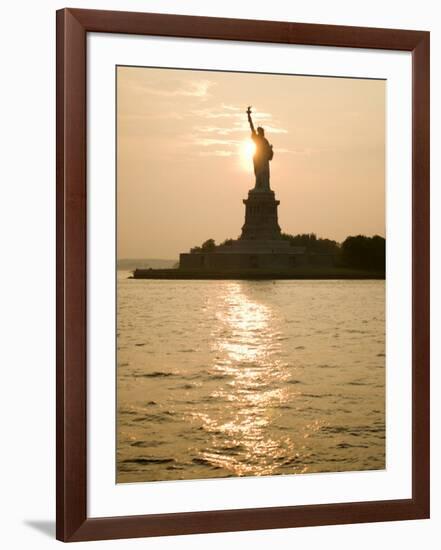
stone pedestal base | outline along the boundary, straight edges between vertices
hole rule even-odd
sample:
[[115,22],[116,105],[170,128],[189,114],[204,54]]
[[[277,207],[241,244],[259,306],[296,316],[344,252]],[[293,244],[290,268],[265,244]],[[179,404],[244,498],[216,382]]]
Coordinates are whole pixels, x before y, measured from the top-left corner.
[[248,198],[242,201],[246,205],[245,222],[242,228],[241,240],[267,240],[280,239],[281,234],[281,230],[278,224],[278,217],[277,208],[280,202],[275,199],[275,195],[273,191],[266,191],[262,192],[251,190],[248,194]]

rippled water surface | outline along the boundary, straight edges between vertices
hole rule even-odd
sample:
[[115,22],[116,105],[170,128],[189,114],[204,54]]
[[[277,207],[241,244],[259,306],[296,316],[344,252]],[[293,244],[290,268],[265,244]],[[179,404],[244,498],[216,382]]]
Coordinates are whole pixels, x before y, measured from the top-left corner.
[[385,366],[384,281],[191,281],[129,280],[127,272],[118,272],[117,481],[122,482],[381,469],[385,468]]

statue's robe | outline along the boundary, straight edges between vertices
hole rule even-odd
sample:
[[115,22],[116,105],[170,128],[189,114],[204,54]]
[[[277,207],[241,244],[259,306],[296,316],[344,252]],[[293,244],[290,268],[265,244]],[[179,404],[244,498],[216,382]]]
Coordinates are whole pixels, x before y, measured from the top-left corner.
[[269,163],[273,156],[273,151],[267,139],[257,133],[252,133],[251,137],[255,144],[255,152],[253,157],[254,169],[256,180],[254,189],[260,191],[270,191],[270,174]]

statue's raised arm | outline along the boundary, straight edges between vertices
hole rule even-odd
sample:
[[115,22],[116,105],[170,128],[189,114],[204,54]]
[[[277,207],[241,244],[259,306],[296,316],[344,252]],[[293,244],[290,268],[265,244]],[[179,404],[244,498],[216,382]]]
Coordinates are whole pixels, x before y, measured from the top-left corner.
[[246,113],[247,113],[249,125],[250,125],[250,128],[253,134],[257,134],[256,133],[253,122],[251,116],[251,106],[248,106]]
[[270,171],[269,164],[273,157],[273,149],[266,138],[264,128],[259,126],[255,130],[251,115],[251,106],[248,106],[246,111],[251,131],[251,138],[254,144],[253,162],[256,179],[254,190],[255,191],[263,192],[270,191],[270,185],[269,181],[270,177]]

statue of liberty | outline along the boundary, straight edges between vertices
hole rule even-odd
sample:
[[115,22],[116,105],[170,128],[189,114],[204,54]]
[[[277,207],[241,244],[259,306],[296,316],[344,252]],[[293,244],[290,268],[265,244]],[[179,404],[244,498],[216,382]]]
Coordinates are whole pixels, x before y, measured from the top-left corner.
[[255,145],[255,152],[253,156],[254,171],[256,180],[255,181],[254,191],[270,191],[270,176],[269,161],[271,161],[273,157],[273,147],[265,137],[264,130],[263,128],[259,126],[256,131],[251,116],[251,106],[249,106],[246,112],[248,116],[248,121],[252,132],[251,137]]

